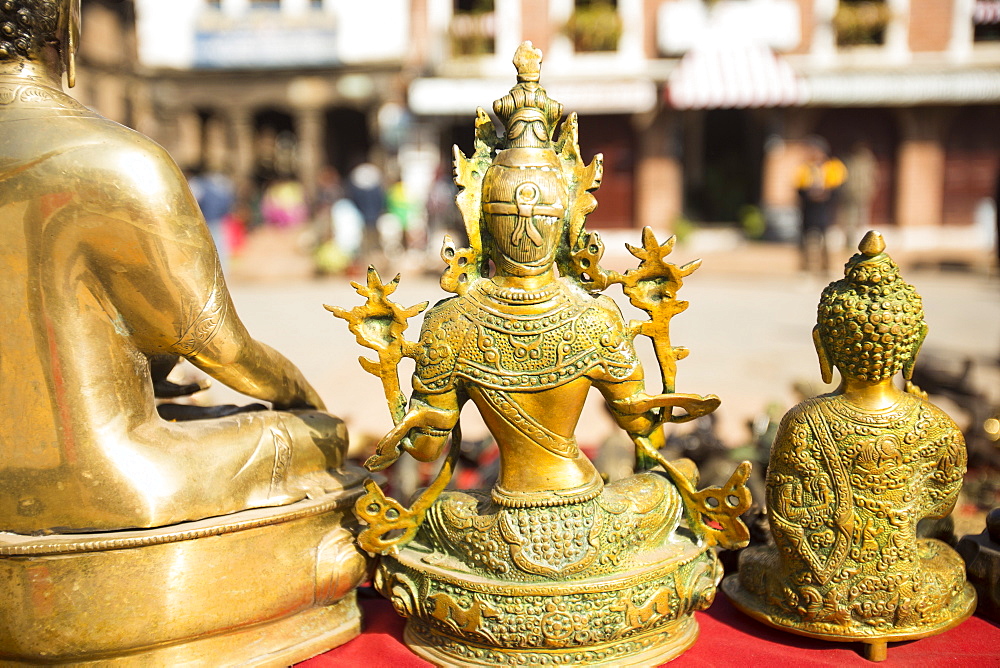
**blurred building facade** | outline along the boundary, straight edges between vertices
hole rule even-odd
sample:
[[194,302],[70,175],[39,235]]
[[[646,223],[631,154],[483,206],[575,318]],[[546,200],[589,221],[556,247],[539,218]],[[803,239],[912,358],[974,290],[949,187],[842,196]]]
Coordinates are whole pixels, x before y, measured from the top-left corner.
[[907,230],[914,239],[969,238],[996,219],[1000,168],[1000,0],[409,0],[89,0],[86,4],[80,99],[160,140],[184,166],[202,165],[231,172],[244,185],[274,174],[292,175],[311,188],[325,164],[345,172],[368,159],[392,170],[415,164],[425,185],[448,170],[450,144],[471,150],[473,110],[501,96],[512,83],[511,55],[525,38],[545,50],[544,83],[552,96],[580,114],[582,150],[605,155],[605,177],[593,221],[596,227],[671,226],[680,218],[731,223],[757,206],[778,236],[790,236],[796,225],[794,171],[803,158],[806,136],[821,134],[845,160],[864,145],[872,158],[870,222]]
[[147,83],[137,67],[136,54],[135,14],[132,3],[119,0],[84,0],[82,4],[82,21],[87,27],[82,36],[77,62],[77,86],[69,92],[85,105],[96,109],[112,120],[139,129],[150,130],[155,129]]
[[[758,205],[779,237],[793,235],[796,222],[795,168],[803,161],[803,140],[812,133],[826,137],[835,153],[845,159],[865,145],[875,158],[870,223],[917,229],[948,227],[948,236],[976,225],[994,227],[1000,168],[1000,67],[1000,3],[991,0],[609,0],[421,0],[413,3],[414,48],[422,68],[410,87],[410,106],[419,117],[431,119],[445,136],[455,137],[459,123],[468,125],[472,107],[487,104],[504,90],[510,75],[509,57],[519,40],[530,39],[545,51],[544,80],[551,94],[581,115],[583,150],[605,153],[606,178],[593,219],[601,226],[639,225],[668,226],[681,215],[704,221],[735,221],[747,205]],[[923,234],[937,244],[942,234]]]
[[378,117],[387,118],[386,109],[403,109],[406,93],[400,77],[409,31],[409,0],[368,0],[364,3],[318,0],[135,0],[138,63],[150,87],[149,93],[158,121],[152,136],[168,148],[182,166],[229,172],[245,189],[278,178],[296,178],[312,193],[325,166],[344,172],[378,153]]

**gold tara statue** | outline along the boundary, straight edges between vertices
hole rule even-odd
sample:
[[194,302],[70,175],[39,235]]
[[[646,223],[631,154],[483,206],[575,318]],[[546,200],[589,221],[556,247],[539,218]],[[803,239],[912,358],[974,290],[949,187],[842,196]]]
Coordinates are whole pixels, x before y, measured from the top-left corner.
[[[416,653],[440,665],[649,665],[678,655],[694,642],[698,630],[692,613],[711,604],[722,572],[713,548],[745,546],[749,535],[738,517],[749,505],[749,463],[742,463],[725,487],[696,491],[697,471],[690,461],[667,462],[660,454],[664,424],[689,420],[716,409],[718,397],[674,393],[675,363],[688,352],[669,343],[669,320],[688,306],[675,298],[683,280],[700,262],[678,267],[665,261],[675,239],[660,245],[648,228],[643,233],[643,247],[629,249],[642,263],[623,275],[601,269],[602,242],[583,228],[601,178],[602,158],[585,165],[579,153],[576,116],[572,114],[553,138],[563,108],[539,84],[541,53],[526,42],[516,52],[517,85],[493,106],[507,131],[501,140],[484,110],[477,110],[475,152],[470,159],[455,149],[456,182],[470,246],[460,249],[447,237],[441,254],[447,265],[440,284],[454,295],[427,311],[418,344],[403,339],[407,319],[421,313],[427,304],[404,308],[388,300],[399,279],[385,285],[372,268],[366,285],[353,284],[366,303],[351,310],[327,307],[348,322],[359,343],[378,352],[378,361],[361,358],[363,368],[382,378],[395,425],[365,465],[374,472],[386,468],[404,453],[429,463],[448,451],[437,478],[407,506],[387,497],[371,480],[355,511],[367,526],[358,538],[365,551],[381,554],[374,584],[408,620],[405,640]],[[617,422],[636,443],[639,473],[608,486],[576,442],[574,430],[591,387],[601,391]],[[446,491],[460,446],[459,413],[471,399],[498,444],[501,464],[498,482],[490,490]],[[651,336],[662,373],[663,393],[648,395],[633,341],[639,334]],[[651,319],[626,323],[614,302],[600,292],[613,283],[621,283],[626,294]],[[409,406],[399,387],[397,365],[404,356],[416,360]]]
[[[287,664],[356,636],[360,624],[352,589],[365,574],[366,561],[344,525],[362,488],[363,472],[341,470],[347,442],[343,422],[324,413],[320,398],[292,362],[250,336],[233,307],[209,231],[179,169],[164,151],[148,139],[89,110],[62,91],[63,73],[74,83],[80,0],[0,0],[0,289],[5,315],[0,337],[0,587],[0,661],[62,663],[114,659],[117,665]],[[155,404],[153,362],[182,357],[231,388],[273,404],[275,409],[186,422],[161,420]]]
[[954,507],[966,468],[964,437],[951,419],[908,382],[906,392],[894,380],[901,370],[907,382],[927,331],[920,296],[903,280],[879,233],[869,231],[847,265],[844,278],[829,285],[822,294],[813,335],[824,381],[831,382],[833,367],[841,372],[839,390],[807,400],[790,410],[782,421],[771,452],[766,485],[766,508],[775,546],[750,547],[741,554],[738,575],[727,577],[723,588],[738,608],[764,623],[798,634],[827,640],[864,642],[867,658],[876,661],[886,658],[887,642],[917,639],[945,631],[974,613],[976,598],[959,555],[942,541],[918,537],[917,524],[922,518],[944,518]]

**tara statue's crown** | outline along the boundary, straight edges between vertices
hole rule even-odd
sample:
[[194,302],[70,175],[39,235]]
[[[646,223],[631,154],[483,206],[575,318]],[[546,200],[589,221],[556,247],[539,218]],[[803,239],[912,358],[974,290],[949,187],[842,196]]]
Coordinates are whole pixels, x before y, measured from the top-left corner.
[[529,40],[521,44],[514,55],[513,63],[517,70],[517,83],[508,94],[494,102],[494,111],[506,128],[505,148],[550,148],[552,135],[556,123],[562,115],[562,104],[549,98],[545,90],[539,85],[540,69],[542,54],[540,50],[533,47]]

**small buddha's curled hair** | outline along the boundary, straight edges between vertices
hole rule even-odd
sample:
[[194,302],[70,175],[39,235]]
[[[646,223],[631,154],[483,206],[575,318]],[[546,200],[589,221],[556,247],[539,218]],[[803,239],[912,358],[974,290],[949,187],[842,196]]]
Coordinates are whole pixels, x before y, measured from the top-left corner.
[[44,45],[56,42],[60,0],[0,0],[0,62],[37,56]]
[[915,353],[923,330],[924,316],[921,299],[913,287],[902,279],[897,265],[885,253],[873,258],[858,253],[848,262],[844,278],[829,285],[822,294],[818,309],[819,334],[832,363],[846,376],[862,381],[877,382],[895,376]]

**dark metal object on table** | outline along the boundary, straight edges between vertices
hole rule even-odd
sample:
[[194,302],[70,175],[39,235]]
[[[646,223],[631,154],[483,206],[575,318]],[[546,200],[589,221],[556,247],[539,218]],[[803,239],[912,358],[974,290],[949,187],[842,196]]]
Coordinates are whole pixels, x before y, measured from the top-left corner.
[[978,614],[996,623],[1000,623],[1000,508],[995,508],[987,514],[985,530],[980,534],[964,536],[958,543],[957,550],[965,561],[968,580],[975,588],[978,595]]

